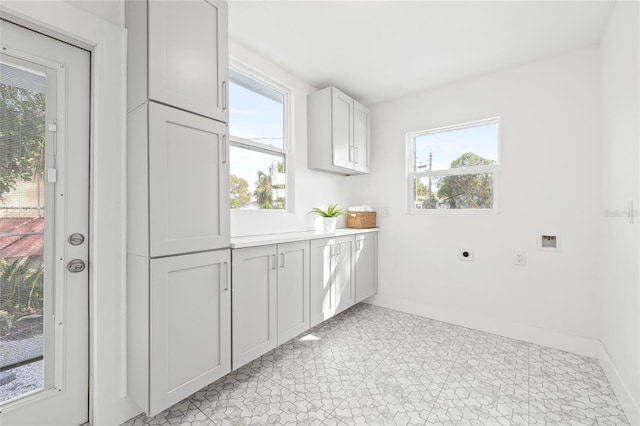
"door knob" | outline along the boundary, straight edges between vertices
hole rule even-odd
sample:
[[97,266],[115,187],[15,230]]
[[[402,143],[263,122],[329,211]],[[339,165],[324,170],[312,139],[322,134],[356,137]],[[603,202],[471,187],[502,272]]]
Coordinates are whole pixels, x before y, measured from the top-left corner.
[[83,260],[79,259],[73,259],[68,263],[67,268],[70,272],[77,273],[84,271],[85,267],[85,264]]

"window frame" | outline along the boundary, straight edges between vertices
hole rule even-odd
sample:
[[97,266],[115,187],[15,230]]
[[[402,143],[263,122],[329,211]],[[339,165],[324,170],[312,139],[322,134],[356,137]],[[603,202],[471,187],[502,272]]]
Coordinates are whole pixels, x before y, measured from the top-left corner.
[[[405,187],[407,213],[413,215],[494,215],[500,213],[499,194],[501,154],[501,116],[497,116],[489,118],[407,133],[406,138],[406,176]],[[426,171],[415,171],[415,162],[413,144],[413,139],[422,136],[469,128],[477,127],[494,123],[496,126],[497,164],[456,168],[451,169]],[[480,173],[491,173],[493,180],[492,194],[493,198],[492,208],[486,209],[469,208],[465,209],[415,209],[414,188],[414,179],[427,177],[439,177],[480,174]]]
[[293,95],[293,89],[233,59],[230,59],[229,66],[229,81],[234,73],[241,74],[243,78],[248,78],[283,95],[283,144],[282,148],[253,141],[238,136],[234,136],[231,132],[231,126],[229,129],[229,145],[234,147],[270,155],[280,155],[284,157],[285,175],[285,205],[284,209],[236,209],[230,208],[231,212],[238,211],[264,212],[277,213],[293,213],[295,204],[293,199],[294,195],[293,181],[295,182],[292,155],[291,130],[291,103]]

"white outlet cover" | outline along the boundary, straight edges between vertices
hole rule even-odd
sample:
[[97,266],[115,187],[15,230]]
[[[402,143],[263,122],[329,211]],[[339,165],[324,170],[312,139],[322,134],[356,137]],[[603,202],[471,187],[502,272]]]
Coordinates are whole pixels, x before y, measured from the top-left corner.
[[525,266],[526,264],[526,252],[524,251],[514,251],[512,261],[513,265],[521,266]]
[[461,248],[459,249],[458,250],[458,256],[459,260],[466,261],[474,261],[474,254],[473,249],[467,248]]

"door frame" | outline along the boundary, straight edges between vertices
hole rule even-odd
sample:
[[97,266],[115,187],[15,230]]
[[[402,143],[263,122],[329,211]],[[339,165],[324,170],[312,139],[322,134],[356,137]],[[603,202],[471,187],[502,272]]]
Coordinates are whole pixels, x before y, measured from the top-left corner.
[[48,2],[3,0],[0,6],[0,16],[8,21],[53,37],[91,52],[91,79],[90,182],[89,257],[89,359],[90,371],[89,394],[89,422],[94,425],[108,425],[119,424],[138,414],[140,410],[127,396],[126,250],[126,54],[127,34],[122,17],[120,27],[63,1]]

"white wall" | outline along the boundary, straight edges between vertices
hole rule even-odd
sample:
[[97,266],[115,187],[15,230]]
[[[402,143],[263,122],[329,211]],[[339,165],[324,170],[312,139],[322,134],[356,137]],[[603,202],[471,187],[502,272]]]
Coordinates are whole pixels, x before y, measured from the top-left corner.
[[67,0],[66,2],[91,14],[109,22],[114,25],[120,27],[124,27],[124,0]]
[[[600,227],[602,235],[600,250],[602,264],[600,277],[602,312],[600,331],[602,341],[635,404],[636,421],[640,422],[637,411],[640,404],[640,272],[639,268],[640,248],[639,240],[640,234],[637,211],[640,197],[640,175],[638,171],[640,164],[640,43],[639,18],[640,8],[638,2],[617,2],[608,27],[601,43],[601,145],[600,149],[601,193]],[[631,199],[635,202],[634,223],[628,223],[628,203]]]
[[[519,67],[492,73],[374,106],[372,110],[372,173],[360,181],[353,202],[371,201],[378,210],[388,206],[391,216],[380,218],[380,287],[374,303],[465,325],[581,352],[593,352],[584,338],[592,339],[598,336],[597,300],[598,224],[598,54],[595,46]],[[410,132],[471,121],[500,115],[502,130],[501,176],[499,185],[501,212],[497,215],[407,215],[405,207],[405,134]],[[542,252],[536,249],[540,231],[561,233],[563,250],[559,253]],[[512,250],[526,250],[527,266],[512,266]],[[474,248],[475,262],[458,261],[457,248]],[[577,337],[569,342],[565,336]]]
[[[314,207],[326,207],[332,203],[337,203],[340,208],[348,208],[350,191],[353,186],[354,178],[307,169],[307,95],[317,90],[255,53],[232,41],[230,45],[230,55],[231,59],[266,76],[291,90],[291,141],[293,160],[295,212],[287,213],[280,211],[256,210],[231,210],[231,236],[238,236],[297,231],[313,229],[318,223],[314,216],[306,214]],[[340,218],[337,227],[345,227],[344,218]]]

